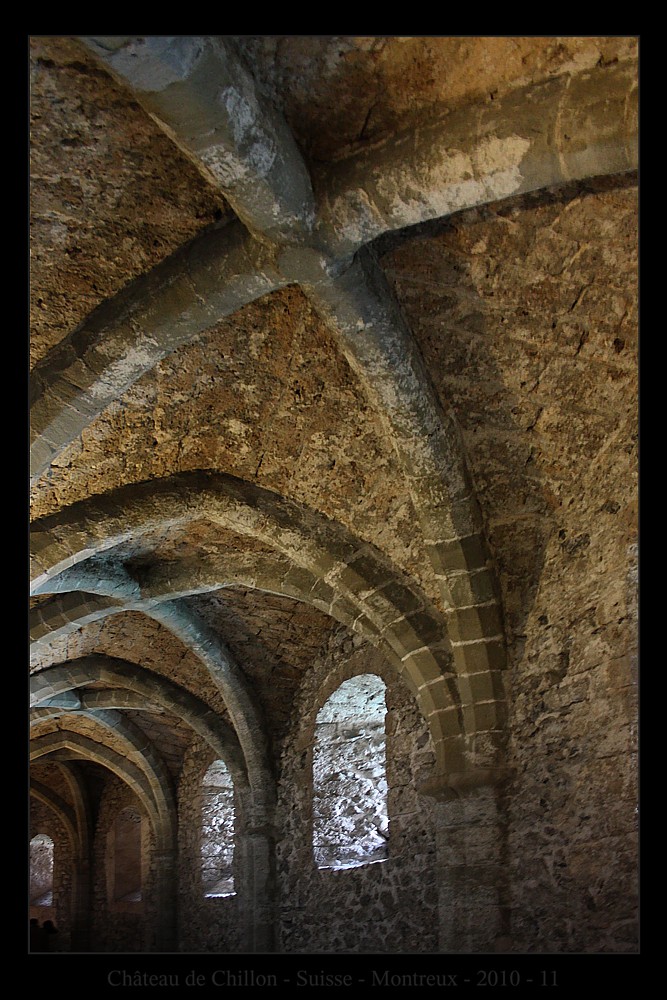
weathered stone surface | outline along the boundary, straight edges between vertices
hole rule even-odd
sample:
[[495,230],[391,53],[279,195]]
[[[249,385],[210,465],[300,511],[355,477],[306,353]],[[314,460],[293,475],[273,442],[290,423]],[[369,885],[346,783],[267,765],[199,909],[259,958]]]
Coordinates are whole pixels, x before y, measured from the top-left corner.
[[304,152],[314,161],[338,160],[357,150],[376,145],[406,125],[418,112],[432,118],[481,99],[491,102],[536,78],[551,77],[630,58],[638,51],[636,38],[570,37],[524,38],[448,37],[265,36],[241,40],[256,75],[272,98],[280,104]]
[[[269,124],[283,114],[312,177],[319,222],[310,245],[288,246],[309,231],[308,204],[284,230],[285,215],[256,224],[262,178],[251,180],[234,205],[258,238],[230,215],[225,198],[73,38],[33,38],[33,334],[35,458],[45,472],[32,490],[36,628],[30,663],[42,701],[33,718],[34,775],[74,811],[84,797],[93,830],[91,948],[162,950],[171,932],[162,915],[177,913],[180,931],[171,949],[212,951],[607,952],[636,950],[637,412],[636,175],[636,38],[378,38],[270,36],[234,40]],[[388,830],[386,861],[345,871],[318,870],[312,858],[313,752],[317,712],[348,677],[372,672],[385,681]],[[204,721],[233,729],[235,760],[234,898],[206,899],[201,889],[202,779],[214,756]],[[145,898],[115,910],[109,900],[110,835],[122,809],[145,810]],[[123,690],[111,668],[86,674],[90,654],[122,658],[153,679],[170,679],[199,701],[198,727],[186,695],[162,705],[151,686]],[[61,874],[55,912],[68,938],[70,882]],[[77,692],[63,699],[56,671],[68,660]],[[169,846],[168,799],[174,791],[178,868]],[[356,264],[341,254],[382,233]],[[50,827],[67,865],[67,832],[62,823]],[[229,155],[247,154],[243,136],[230,136]],[[543,191],[546,177],[580,180]],[[64,762],[81,776],[80,787],[64,779]],[[329,769],[349,756],[345,738]]]
[[126,92],[111,83],[82,45],[71,39],[54,36],[31,38],[31,302],[34,318],[31,328],[31,361],[35,362],[78,325],[95,306],[121,288],[130,278],[148,270],[190,237],[228,212],[225,201],[213,187],[207,185]]
[[[34,493],[34,513],[46,514],[63,504],[114,485],[158,477],[168,472],[205,468],[219,469],[307,504],[350,527],[355,534],[371,541],[414,574],[436,601],[438,591],[418,536],[413,529],[414,513],[390,447],[383,439],[375,416],[368,408],[359,385],[325,328],[316,321],[302,296],[291,289],[247,308],[196,346],[183,348],[158,366],[155,376],[142,378],[125,396],[122,408],[110,407],[84,434],[84,450],[70,457],[60,476],[43,481]],[[390,491],[382,490],[385,475],[392,484]],[[349,415],[341,424],[338,413]]]
[[272,739],[278,741],[283,738],[292,710],[295,693],[304,673],[310,669],[313,661],[335,624],[329,617],[314,609],[285,597],[271,596],[229,588],[216,594],[191,599],[187,602],[204,621],[226,637],[226,641],[237,662],[241,663],[266,709],[268,726]]
[[[434,848],[430,811],[416,796],[413,781],[428,772],[433,760],[429,736],[412,698],[379,657],[339,628],[305,677],[299,695],[299,724],[293,728],[282,755],[278,822],[282,833],[278,845],[278,876],[280,891],[282,948],[287,952],[335,951],[409,951],[435,948],[432,914],[437,899],[433,876]],[[318,869],[313,858],[313,844],[310,840],[313,778],[313,747],[317,713],[345,679],[372,670],[386,682],[386,771],[388,820],[387,861],[342,870]],[[374,920],[368,920],[368,911],[373,910]]]
[[274,239],[298,239],[302,228],[307,236],[315,219],[310,178],[291,133],[282,118],[262,98],[251,74],[238,56],[231,38],[204,36],[131,36],[121,41],[114,37],[110,47],[104,36],[86,37],[84,42],[115,75],[133,89],[142,105],[197,164],[204,175],[225,190],[236,213],[251,230]]
[[[631,558],[628,548],[635,534],[635,385],[636,335],[633,331],[635,189],[603,183],[517,204],[513,209],[473,213],[422,244],[424,269],[413,286],[395,272],[399,291],[443,395],[458,412],[500,576],[511,644],[513,760],[518,768],[510,809],[512,850],[518,852],[514,870],[528,866],[513,892],[519,951],[534,937],[546,950],[628,950],[628,918],[636,897],[636,882],[627,862],[634,839],[633,735],[627,725],[634,716],[632,679],[625,660],[621,671],[623,698],[603,681],[609,664],[633,648],[635,640],[627,579]],[[586,840],[595,826],[604,842],[610,827],[626,831],[619,860],[598,870],[600,889],[591,897],[590,867],[584,872],[577,854],[577,797],[588,803]],[[423,306],[437,282],[449,290],[441,313]],[[535,926],[530,917],[548,883],[551,902]],[[618,784],[613,793],[603,780],[607,760],[616,762]],[[596,944],[585,945],[576,913],[585,914]],[[613,735],[604,721],[610,711],[618,716]],[[595,684],[596,698],[576,678]],[[419,315],[412,310],[413,293],[419,297]],[[456,273],[457,287],[452,295],[448,281]],[[540,801],[542,812],[538,821],[533,803]]]

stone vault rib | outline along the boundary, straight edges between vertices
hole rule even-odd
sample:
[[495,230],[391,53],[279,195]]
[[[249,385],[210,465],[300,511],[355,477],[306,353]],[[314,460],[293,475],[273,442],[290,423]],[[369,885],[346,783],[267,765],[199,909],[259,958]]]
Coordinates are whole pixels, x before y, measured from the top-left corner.
[[103,742],[92,739],[77,732],[72,721],[70,725],[64,718],[61,722],[61,728],[56,732],[40,736],[31,740],[30,751],[30,760],[36,760],[43,756],[62,750],[72,751],[84,758],[96,762],[109,769],[128,785],[138,796],[150,817],[160,849],[171,849],[173,845],[173,830],[168,808],[164,800],[160,803],[156,802],[153,785],[145,769],[128,760],[126,756]]
[[237,221],[209,230],[185,245],[147,274],[135,279],[115,296],[101,304],[77,329],[38,363],[31,374],[30,397],[31,452],[30,457],[31,482],[37,481],[52,461],[92,420],[162,359],[244,305],[288,283],[274,268],[271,251],[250,237]]
[[[123,754],[107,744],[77,732],[75,717],[59,719],[59,730],[30,740],[30,761],[36,760],[45,755],[57,756],[65,751],[95,762],[110,770],[134,791],[146,812],[154,830],[159,867],[156,893],[158,904],[157,928],[158,946],[163,950],[174,950],[176,927],[174,901],[174,886],[169,874],[173,871],[176,843],[176,815],[170,783],[160,784],[161,772],[155,772],[150,761],[140,753],[141,767],[128,759],[127,753],[134,750],[136,741],[126,739]],[[89,717],[101,724],[100,713],[90,713]],[[120,728],[107,720],[114,730]],[[102,713],[111,717],[118,713]]]
[[80,845],[77,818],[74,808],[64,799],[46,785],[31,776],[30,781],[30,793],[50,808],[57,814],[67,831],[74,849],[80,851]]
[[[39,677],[54,694],[49,697],[49,701],[65,692],[80,691],[80,702],[83,709],[138,707],[147,702],[158,705],[188,723],[212,748],[218,756],[225,760],[236,783],[247,786],[247,773],[237,736],[228,724],[199,699],[177,684],[126,661],[111,657],[95,655],[50,667],[34,676],[31,688],[35,706],[45,703],[39,692]],[[102,680],[113,687],[113,699],[107,704],[108,691],[83,691],[90,684]]]
[[[167,768],[158,752],[144,732],[120,712],[111,710],[100,710],[90,711],[83,708],[72,713],[71,709],[49,710],[62,718],[61,726],[76,729],[76,719],[85,717],[93,721],[97,727],[122,745],[124,755],[130,764],[140,761],[139,768],[146,780],[161,823],[171,825],[173,837],[175,834],[175,805],[172,788],[173,784]],[[41,721],[43,717],[37,708],[36,722]]]
[[453,112],[440,121],[419,123],[416,127],[400,132],[377,148],[362,151],[339,162],[317,168],[317,190],[322,192],[318,205],[318,237],[334,257],[348,256],[379,235],[504,198],[581,179],[636,170],[638,163],[637,61],[600,66],[574,75],[564,75],[519,89],[493,102],[484,101]]
[[82,39],[119,81],[130,86],[137,100],[203,173],[208,181],[225,190],[233,209],[252,234],[271,243],[302,242],[310,238],[315,215],[310,176],[286,122],[265,106],[253,79],[237,55],[229,38],[221,36],[95,36]]

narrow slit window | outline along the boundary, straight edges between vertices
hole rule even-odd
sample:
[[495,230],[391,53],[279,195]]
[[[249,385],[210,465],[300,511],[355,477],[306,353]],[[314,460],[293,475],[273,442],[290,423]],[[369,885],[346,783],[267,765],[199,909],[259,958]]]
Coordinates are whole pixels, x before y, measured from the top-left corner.
[[30,902],[32,906],[38,906],[51,907],[53,902],[54,841],[47,834],[38,834],[31,839],[30,846]]
[[378,676],[365,674],[347,680],[333,693],[319,712],[316,719],[313,765],[313,846],[315,863],[321,868],[351,868],[386,860],[388,835],[385,716],[385,684]]
[[232,778],[226,765],[221,759],[211,763],[202,780],[202,813],[201,862],[202,884],[204,896],[208,898],[230,896],[235,894],[233,870],[235,826],[234,791]]

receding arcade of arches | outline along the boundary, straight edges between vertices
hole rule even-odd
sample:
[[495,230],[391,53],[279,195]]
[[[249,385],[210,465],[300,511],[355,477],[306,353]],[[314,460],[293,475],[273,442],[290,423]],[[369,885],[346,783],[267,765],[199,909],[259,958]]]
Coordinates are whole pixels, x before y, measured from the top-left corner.
[[31,384],[30,913],[56,922],[58,951],[227,953],[632,952],[637,949],[636,711],[637,632],[637,39],[629,37],[37,36],[31,38]]

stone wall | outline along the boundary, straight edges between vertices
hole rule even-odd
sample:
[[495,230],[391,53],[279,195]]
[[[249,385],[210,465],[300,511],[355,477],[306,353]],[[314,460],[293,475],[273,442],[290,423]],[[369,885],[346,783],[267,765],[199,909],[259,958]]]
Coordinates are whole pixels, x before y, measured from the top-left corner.
[[[428,777],[433,758],[428,731],[412,697],[379,654],[360,639],[339,628],[303,682],[293,716],[297,722],[286,741],[282,753],[277,826],[279,839],[277,851],[281,946],[285,952],[388,952],[435,951],[437,947],[437,893],[435,883],[435,842],[431,802],[415,790]],[[317,868],[313,856],[312,832],[313,814],[313,749],[317,714],[332,693],[349,677],[370,673],[378,674],[386,684],[386,741],[389,829],[387,861],[341,870]]]
[[628,554],[628,595],[622,595],[611,621],[600,621],[600,607],[612,605],[613,573],[599,591],[590,580],[581,590],[581,610],[566,624],[539,606],[529,619],[533,638],[515,669],[515,701],[511,748],[517,774],[509,802],[514,947],[518,950],[561,952],[626,952],[638,949],[638,838],[636,632],[632,625],[636,566],[631,550]]
[[[158,908],[156,897],[156,868],[154,856],[155,841],[149,820],[137,798],[130,788],[114,776],[110,776],[101,798],[93,845],[93,889],[92,950],[103,952],[144,952],[155,948]],[[142,860],[141,900],[120,902],[113,899],[113,874],[114,856],[112,831],[118,817],[126,808],[141,816]]]
[[502,890],[513,933],[504,945],[520,952],[625,951],[637,949],[636,682],[637,437],[636,186],[632,177],[603,179],[515,199],[459,215],[386,253],[382,260],[414,329],[442,402],[456,413],[499,575],[508,641],[510,683],[509,761],[516,774],[501,805],[507,826],[508,877]]

